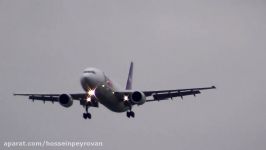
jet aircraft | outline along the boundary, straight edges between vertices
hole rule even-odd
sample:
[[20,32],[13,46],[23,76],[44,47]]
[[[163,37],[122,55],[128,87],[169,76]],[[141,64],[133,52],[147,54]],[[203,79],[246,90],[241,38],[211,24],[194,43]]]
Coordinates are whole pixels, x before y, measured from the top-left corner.
[[56,102],[67,108],[73,105],[73,100],[79,101],[80,105],[81,105],[85,108],[85,112],[83,114],[83,119],[91,119],[91,114],[87,111],[91,107],[99,107],[99,103],[103,105],[110,110],[114,112],[126,112],[126,116],[129,118],[134,118],[135,114],[132,110],[133,106],[138,105],[142,105],[147,102],[151,102],[172,99],[176,97],[181,97],[183,100],[183,96],[194,95],[200,94],[202,90],[215,89],[215,86],[199,88],[180,89],[166,90],[150,90],[146,91],[134,90],[132,89],[133,73],[133,62],[131,62],[128,75],[126,86],[124,90],[119,89],[105,74],[104,72],[96,68],[87,68],[84,70],[80,79],[81,85],[84,91],[85,92],[79,93],[74,93],[70,94],[66,93],[62,94],[14,94],[14,96],[26,96],[33,101],[35,100],[39,100],[44,102],[49,101],[53,103]]

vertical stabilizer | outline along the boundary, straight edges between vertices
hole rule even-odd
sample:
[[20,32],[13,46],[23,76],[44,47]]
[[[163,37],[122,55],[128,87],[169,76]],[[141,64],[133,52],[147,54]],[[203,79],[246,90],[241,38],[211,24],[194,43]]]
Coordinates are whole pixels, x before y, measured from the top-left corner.
[[126,87],[126,90],[131,90],[132,89],[133,75],[133,62],[131,62],[129,71],[128,76]]

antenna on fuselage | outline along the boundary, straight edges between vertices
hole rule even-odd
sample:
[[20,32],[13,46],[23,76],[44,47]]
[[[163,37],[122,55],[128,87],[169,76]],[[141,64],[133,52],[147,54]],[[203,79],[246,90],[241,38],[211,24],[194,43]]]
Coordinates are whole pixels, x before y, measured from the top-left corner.
[[131,62],[129,71],[128,76],[126,87],[126,90],[131,90],[132,89],[133,75],[133,62]]

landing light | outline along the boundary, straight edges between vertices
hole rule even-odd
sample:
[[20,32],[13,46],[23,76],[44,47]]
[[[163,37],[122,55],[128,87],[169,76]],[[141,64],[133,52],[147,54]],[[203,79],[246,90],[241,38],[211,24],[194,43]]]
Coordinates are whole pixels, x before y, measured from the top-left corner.
[[91,101],[91,97],[87,97],[86,101],[89,102]]
[[129,99],[127,95],[125,95],[124,98],[125,101],[128,101]]
[[93,89],[94,90],[89,90],[88,93],[89,96],[94,96],[95,94],[95,90]]

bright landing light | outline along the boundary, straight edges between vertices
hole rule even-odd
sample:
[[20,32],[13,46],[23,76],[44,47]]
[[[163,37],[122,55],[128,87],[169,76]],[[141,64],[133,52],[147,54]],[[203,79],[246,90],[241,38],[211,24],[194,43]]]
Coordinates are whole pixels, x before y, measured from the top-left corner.
[[89,90],[88,93],[89,96],[94,96],[95,94],[95,90]]
[[125,95],[124,98],[125,101],[128,101],[129,99],[127,95]]
[[91,97],[87,97],[86,101],[89,102],[91,101]]
[[95,89],[91,90],[90,89],[87,93],[88,95],[86,100],[88,101],[86,102],[90,102],[91,100],[91,96],[95,96]]

